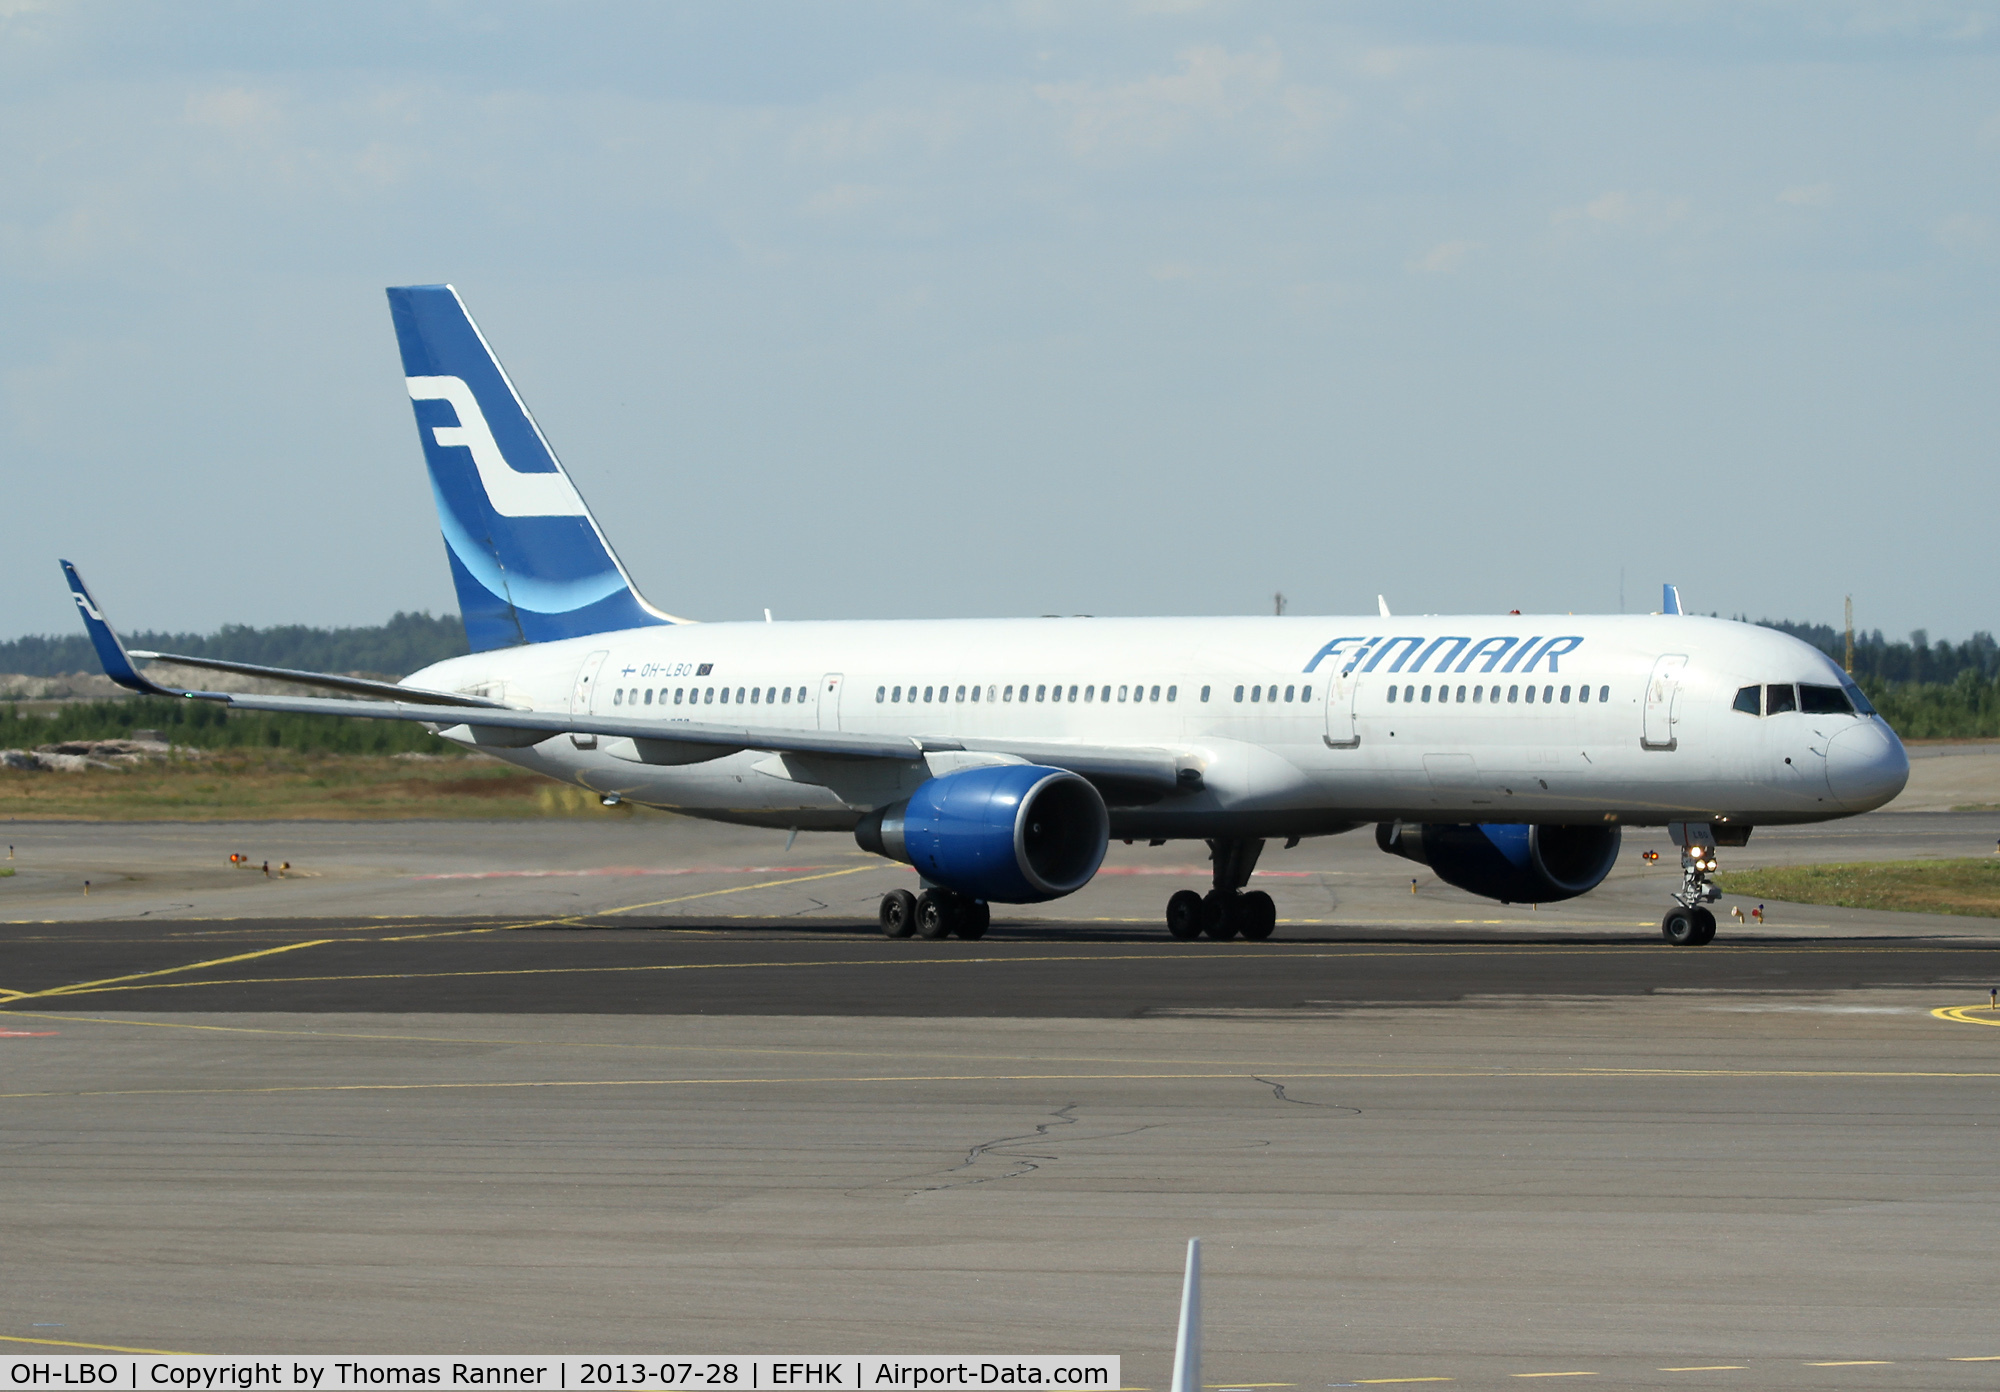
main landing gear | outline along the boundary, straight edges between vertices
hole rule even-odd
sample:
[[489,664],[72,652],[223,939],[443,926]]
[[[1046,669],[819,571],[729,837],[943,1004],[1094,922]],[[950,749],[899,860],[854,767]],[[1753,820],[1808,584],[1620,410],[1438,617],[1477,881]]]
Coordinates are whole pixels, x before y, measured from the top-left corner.
[[1672,896],[1677,904],[1663,918],[1661,928],[1666,941],[1676,946],[1702,946],[1712,941],[1717,931],[1717,920],[1707,905],[1719,900],[1721,891],[1707,877],[1718,868],[1711,829],[1706,824],[1672,823],[1667,830],[1681,848],[1682,889]]
[[1166,910],[1167,927],[1175,939],[1191,940],[1204,935],[1221,942],[1239,935],[1254,942],[1270,938],[1276,926],[1276,909],[1271,896],[1262,891],[1243,892],[1265,844],[1261,839],[1223,840],[1208,841],[1214,868],[1213,889],[1205,896],[1188,889],[1172,895]]
[[893,938],[907,938],[913,935],[928,939],[940,939],[955,935],[964,941],[982,938],[990,925],[990,908],[989,904],[933,885],[917,895],[901,889],[885,894],[879,907],[878,920],[884,935]]

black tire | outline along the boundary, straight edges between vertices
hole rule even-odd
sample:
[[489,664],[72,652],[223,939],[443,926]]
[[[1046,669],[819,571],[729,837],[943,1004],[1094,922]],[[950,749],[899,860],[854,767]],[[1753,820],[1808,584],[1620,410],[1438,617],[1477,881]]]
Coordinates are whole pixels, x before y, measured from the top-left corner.
[[1696,920],[1697,936],[1693,945],[1706,945],[1713,941],[1717,931],[1717,922],[1713,913],[1705,907],[1698,907],[1692,911]]
[[1171,896],[1166,911],[1167,926],[1172,938],[1185,941],[1197,939],[1203,931],[1203,900],[1200,894],[1191,890],[1182,890]]
[[899,889],[883,896],[878,912],[878,921],[884,935],[893,939],[909,938],[915,930],[916,896],[907,891]]
[[933,940],[942,939],[950,935],[960,916],[955,896],[946,891],[929,889],[916,897],[914,918],[915,932],[918,937]]
[[1241,925],[1242,936],[1248,941],[1263,941],[1272,936],[1276,926],[1276,911],[1274,902],[1268,892],[1252,891],[1241,896],[1238,902],[1236,915]]
[[955,929],[956,936],[963,940],[978,940],[984,936],[990,925],[990,907],[986,902],[974,901],[962,904],[959,921]]
[[1203,931],[1211,940],[1226,941],[1235,937],[1240,925],[1240,915],[1236,901],[1237,896],[1219,891],[1212,891],[1203,899]]
[[1667,942],[1676,946],[1691,946],[1700,944],[1699,925],[1694,911],[1676,905],[1662,918],[1661,932]]

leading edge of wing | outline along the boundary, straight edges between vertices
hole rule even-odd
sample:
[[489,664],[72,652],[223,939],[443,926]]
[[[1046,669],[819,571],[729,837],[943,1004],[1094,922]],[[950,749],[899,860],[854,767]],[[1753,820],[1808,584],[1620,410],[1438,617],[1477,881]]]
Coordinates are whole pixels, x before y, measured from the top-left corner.
[[985,738],[947,739],[825,731],[788,730],[494,708],[478,710],[414,701],[378,701],[191,691],[188,696],[224,703],[238,709],[411,721],[447,728],[464,726],[471,743],[505,747],[542,742],[507,737],[511,734],[583,734],[684,747],[696,762],[745,750],[825,755],[861,759],[920,760],[926,753],[964,750],[1015,757],[1072,771],[1088,779],[1140,784],[1162,791],[1194,791],[1201,786],[1199,770],[1187,756],[1167,749],[1079,746]]
[[349,676],[280,668],[226,660],[138,650],[126,650],[129,658],[164,662],[187,667],[225,672],[316,687],[394,701],[416,696],[426,704],[488,709],[511,709],[499,701],[458,693],[406,686],[399,683]]

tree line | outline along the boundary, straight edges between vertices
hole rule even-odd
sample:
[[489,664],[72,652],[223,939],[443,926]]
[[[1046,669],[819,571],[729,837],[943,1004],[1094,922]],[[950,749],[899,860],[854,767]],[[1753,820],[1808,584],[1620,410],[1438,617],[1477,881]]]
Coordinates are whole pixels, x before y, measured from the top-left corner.
[[[321,672],[359,672],[400,678],[432,663],[471,651],[458,615],[400,611],[384,624],[330,629],[297,624],[262,628],[229,624],[212,634],[141,632],[122,635],[130,648]],[[0,672],[47,677],[102,670],[88,637],[80,631],[69,635],[31,635],[0,643]]]

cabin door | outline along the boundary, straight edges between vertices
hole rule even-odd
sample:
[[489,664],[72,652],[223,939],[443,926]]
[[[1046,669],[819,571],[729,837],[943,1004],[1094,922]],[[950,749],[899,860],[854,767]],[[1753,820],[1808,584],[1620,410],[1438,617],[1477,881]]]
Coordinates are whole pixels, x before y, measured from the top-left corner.
[[1658,658],[1646,688],[1641,747],[1651,751],[1671,751],[1677,748],[1677,738],[1674,730],[1677,703],[1681,688],[1681,675],[1689,660],[1685,655],[1666,655]]

